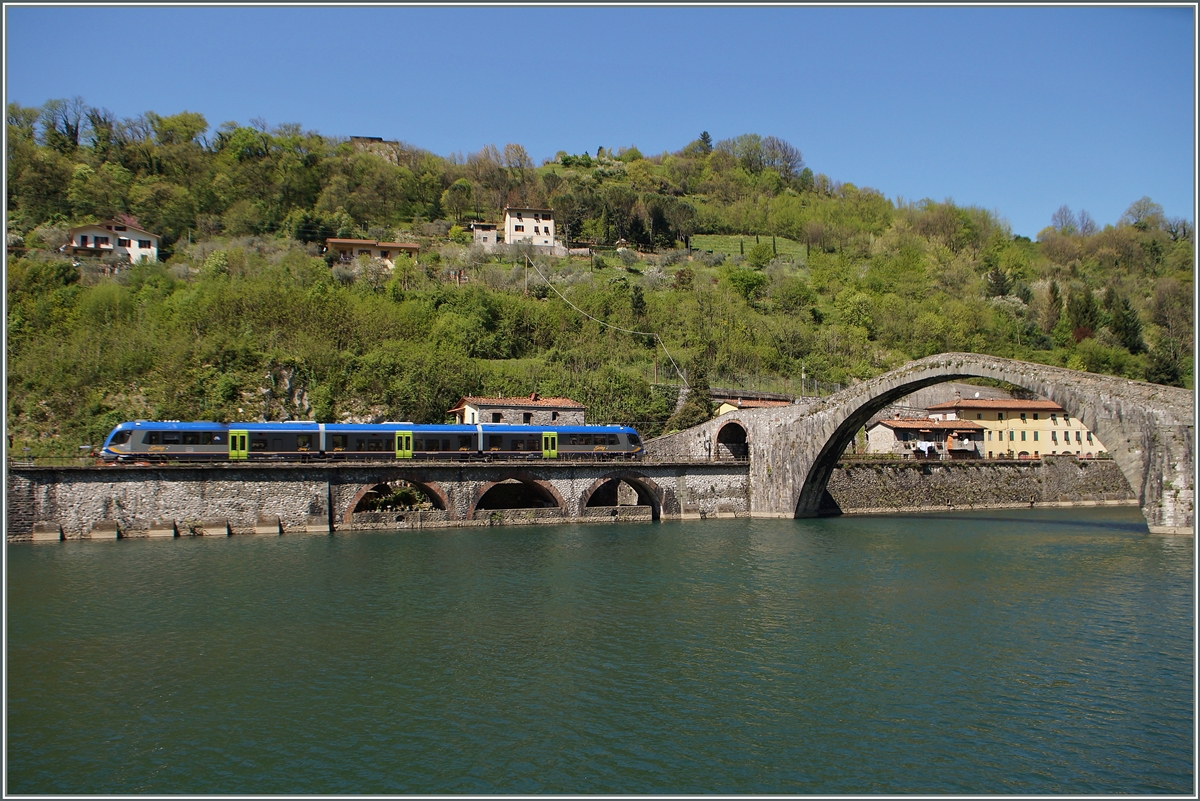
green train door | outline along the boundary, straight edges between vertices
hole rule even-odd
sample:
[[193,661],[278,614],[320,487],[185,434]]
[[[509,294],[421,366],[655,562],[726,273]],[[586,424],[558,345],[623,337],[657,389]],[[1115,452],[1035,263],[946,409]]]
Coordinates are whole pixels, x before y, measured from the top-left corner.
[[229,430],[228,434],[229,440],[229,458],[232,460],[245,460],[248,456],[248,449],[247,445],[248,435],[248,431]]
[[543,458],[557,458],[557,432],[544,432],[542,436],[542,454]]
[[412,458],[412,451],[413,437],[412,432],[406,431],[398,431],[395,436],[395,454],[396,458]]

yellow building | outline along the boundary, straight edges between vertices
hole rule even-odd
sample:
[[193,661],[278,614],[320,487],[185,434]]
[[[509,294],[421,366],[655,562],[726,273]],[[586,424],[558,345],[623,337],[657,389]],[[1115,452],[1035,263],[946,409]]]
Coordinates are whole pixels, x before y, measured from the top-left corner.
[[956,399],[928,407],[926,412],[934,419],[973,421],[985,427],[981,450],[986,458],[1035,459],[1045,455],[1072,455],[1083,458],[1093,458],[1107,453],[1105,447],[1079,420],[1072,418],[1061,406],[1049,400],[981,399]]

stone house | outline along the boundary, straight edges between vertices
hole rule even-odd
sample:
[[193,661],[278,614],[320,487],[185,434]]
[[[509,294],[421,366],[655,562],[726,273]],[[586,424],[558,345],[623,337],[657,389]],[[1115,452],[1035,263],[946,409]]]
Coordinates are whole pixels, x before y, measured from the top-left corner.
[[534,393],[527,397],[493,398],[467,396],[461,399],[448,413],[454,415],[456,424],[472,424],[483,423],[492,424],[548,426],[581,425],[585,423],[585,406],[568,398],[558,397],[544,398]]

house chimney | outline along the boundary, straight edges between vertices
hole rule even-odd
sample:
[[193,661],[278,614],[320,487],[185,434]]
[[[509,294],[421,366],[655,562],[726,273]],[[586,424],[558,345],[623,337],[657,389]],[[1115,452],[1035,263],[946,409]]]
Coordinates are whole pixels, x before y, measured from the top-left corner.
[[532,392],[530,396],[530,400],[532,401],[536,401],[538,400],[538,396],[536,392]]
[[897,412],[894,412],[894,418],[895,420],[899,420],[900,418],[900,414],[897,410]]

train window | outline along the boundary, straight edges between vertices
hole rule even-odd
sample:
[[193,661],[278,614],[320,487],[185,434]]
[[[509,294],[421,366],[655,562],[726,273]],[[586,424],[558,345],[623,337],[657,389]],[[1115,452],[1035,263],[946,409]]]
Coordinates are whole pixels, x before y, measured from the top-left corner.
[[267,440],[262,438],[255,438],[250,440],[250,451],[266,451],[268,447]]
[[420,439],[414,439],[413,446],[413,450],[420,451],[425,450],[424,440]]
[[444,451],[450,451],[450,443],[449,439],[443,439],[441,445],[441,449]]
[[306,434],[297,435],[297,450],[306,451],[310,449],[312,440],[312,435]]
[[592,434],[581,434],[580,437],[580,445],[585,446],[592,446]]
[[111,444],[116,445],[126,444],[130,439],[131,435],[131,431],[119,431],[112,437]]
[[338,451],[345,449],[347,442],[347,435],[342,435],[336,434],[331,436],[333,450]]
[[640,444],[638,436],[635,434],[629,434],[628,436],[629,444],[636,447]]
[[379,451],[383,450],[382,445],[383,443],[379,440],[374,440],[374,439],[367,442],[367,451]]
[[569,445],[575,446],[579,444],[578,439],[578,435],[572,433],[569,438]]
[[473,437],[469,435],[458,435],[458,446],[459,450],[470,450],[472,446],[472,441]]
[[200,444],[200,432],[183,432],[183,444],[188,445],[195,445]]
[[503,443],[502,436],[498,435],[489,435],[488,440],[488,444],[489,450],[497,451],[503,449]]
[[200,444],[205,445],[220,444],[220,435],[213,432],[201,432],[200,437]]
[[356,445],[355,450],[360,452],[365,450],[365,445],[364,440],[360,439],[356,439]]
[[537,438],[528,438],[526,441],[527,449],[531,451],[540,450],[539,446],[539,442]]
[[514,438],[512,442],[513,448],[511,449],[519,451],[523,450],[524,442],[518,438]]
[[619,443],[618,436],[615,434],[608,434],[608,445],[618,445]]
[[180,432],[162,432],[162,442],[164,445],[169,444],[180,444]]
[[427,439],[426,442],[426,450],[431,451],[439,451],[438,440],[434,439]]

